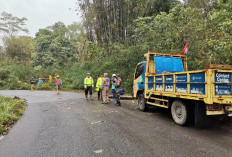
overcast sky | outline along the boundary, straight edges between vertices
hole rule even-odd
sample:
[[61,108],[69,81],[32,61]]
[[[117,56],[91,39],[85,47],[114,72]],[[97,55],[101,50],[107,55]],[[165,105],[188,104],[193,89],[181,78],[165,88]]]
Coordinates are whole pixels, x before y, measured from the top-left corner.
[[10,13],[14,16],[20,17],[25,17],[29,20],[26,23],[30,33],[29,35],[34,36],[37,31],[41,28],[44,28],[48,26],[52,25],[57,22],[60,21],[64,22],[67,25],[71,24],[74,22],[79,22],[81,21],[80,17],[75,10],[76,8],[76,4],[75,4],[77,0],[0,0],[0,12],[6,11],[4,12]]

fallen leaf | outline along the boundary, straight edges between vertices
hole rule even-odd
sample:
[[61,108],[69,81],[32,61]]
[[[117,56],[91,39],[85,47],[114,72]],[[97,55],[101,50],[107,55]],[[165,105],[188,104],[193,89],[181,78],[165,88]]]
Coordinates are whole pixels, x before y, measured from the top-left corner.
[[98,153],[102,153],[104,151],[102,150],[95,150],[97,151],[93,151],[98,154]]
[[102,123],[104,121],[95,121],[97,122],[92,122],[91,125],[99,123]]

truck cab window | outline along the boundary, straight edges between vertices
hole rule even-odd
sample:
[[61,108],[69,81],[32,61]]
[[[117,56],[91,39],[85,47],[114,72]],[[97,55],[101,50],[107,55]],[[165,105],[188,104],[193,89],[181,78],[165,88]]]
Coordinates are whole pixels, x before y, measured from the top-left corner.
[[140,63],[137,67],[135,75],[135,79],[136,79],[143,74],[144,67],[145,63]]

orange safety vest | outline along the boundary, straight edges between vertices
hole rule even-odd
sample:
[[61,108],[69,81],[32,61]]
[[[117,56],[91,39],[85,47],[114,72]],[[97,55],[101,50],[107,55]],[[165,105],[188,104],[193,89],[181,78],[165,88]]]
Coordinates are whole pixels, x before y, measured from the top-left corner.
[[117,82],[117,86],[120,86],[120,80],[118,78]]
[[60,79],[56,79],[56,83],[57,85],[61,85]]

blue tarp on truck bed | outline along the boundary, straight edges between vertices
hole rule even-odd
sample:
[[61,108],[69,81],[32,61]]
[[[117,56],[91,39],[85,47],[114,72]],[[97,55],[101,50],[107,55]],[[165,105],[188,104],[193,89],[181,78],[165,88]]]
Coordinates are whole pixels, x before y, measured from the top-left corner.
[[184,70],[183,64],[181,58],[170,57],[164,56],[154,56],[155,66],[156,74],[168,73],[179,72],[183,72]]

